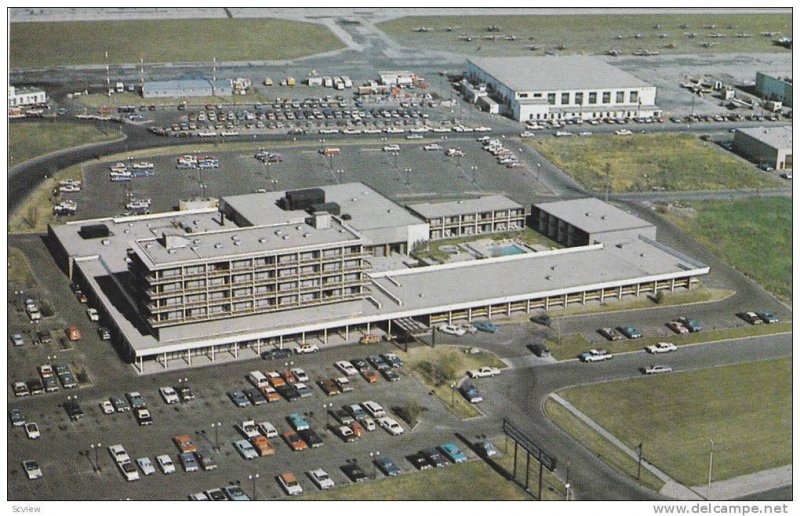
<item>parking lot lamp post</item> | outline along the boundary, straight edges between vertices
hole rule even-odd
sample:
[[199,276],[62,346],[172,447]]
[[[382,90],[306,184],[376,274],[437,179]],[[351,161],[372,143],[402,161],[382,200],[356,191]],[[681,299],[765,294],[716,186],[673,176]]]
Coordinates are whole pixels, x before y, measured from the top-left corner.
[[221,425],[221,423],[211,423],[211,427],[214,429],[215,433],[215,448],[214,446],[215,451],[218,451],[219,449],[218,430]]
[[640,442],[639,446],[638,447],[638,463],[637,476],[637,480],[640,480],[641,469],[643,454],[643,443]]
[[379,450],[374,452],[370,452],[369,454],[372,465],[372,479],[375,480],[377,475],[376,472],[376,465],[375,461],[379,458],[380,454]]
[[571,484],[567,483],[565,485],[566,492],[565,497],[565,501],[569,501],[570,489],[570,485]]
[[[94,454],[95,456],[94,462],[92,464],[92,468],[93,472],[97,472],[97,454],[96,450],[95,445],[93,442],[90,446],[91,450],[95,452]],[[91,458],[90,456],[90,460],[91,462]]]
[[709,439],[710,445],[709,469],[708,482],[707,493],[706,500],[710,500],[711,487],[713,467],[714,444],[713,440]]
[[253,499],[254,501],[257,500],[256,484],[256,480],[261,477],[260,476],[257,472],[253,475],[249,475],[249,479],[252,481]]
[[456,384],[455,382],[452,382],[450,386],[451,388],[451,407],[454,407],[454,396]]

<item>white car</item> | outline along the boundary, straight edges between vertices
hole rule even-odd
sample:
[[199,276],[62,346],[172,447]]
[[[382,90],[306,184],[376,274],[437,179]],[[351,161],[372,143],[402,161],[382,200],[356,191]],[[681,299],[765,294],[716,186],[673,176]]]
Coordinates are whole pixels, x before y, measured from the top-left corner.
[[237,424],[237,428],[245,437],[250,438],[257,437],[260,433],[256,424],[254,420],[247,420],[238,425]]
[[394,419],[390,417],[382,417],[377,420],[380,427],[384,428],[387,432],[394,436],[398,436],[404,434],[404,428]]
[[29,439],[37,439],[41,436],[40,431],[38,425],[34,422],[29,422],[24,425],[25,431]]
[[265,421],[258,424],[258,428],[261,434],[268,438],[277,438],[278,434],[277,429],[269,422]]
[[43,477],[43,474],[38,462],[33,460],[27,460],[22,462],[22,465],[28,479],[31,480],[39,479]]
[[436,151],[441,150],[441,147],[437,144],[432,144],[424,145],[423,150],[428,151]]
[[399,145],[393,144],[389,144],[391,145],[386,145],[383,147],[383,151],[386,152],[399,152],[400,148]]
[[298,382],[308,383],[310,380],[304,369],[300,368],[293,368],[292,367],[291,372],[294,376]]
[[534,133],[528,131],[524,131],[519,134],[519,136],[522,138],[528,138],[536,136],[534,134]]
[[108,448],[110,454],[116,463],[130,463],[131,460],[128,454],[122,445],[116,444],[118,445],[113,445]]
[[317,487],[322,490],[331,489],[335,487],[335,483],[330,477],[322,468],[314,470],[308,472],[308,475]]
[[670,366],[658,365],[652,365],[642,368],[643,374],[648,375],[670,373],[674,370]]
[[95,322],[99,321],[99,315],[98,311],[94,308],[87,308],[86,312],[88,317],[89,317],[90,321]]
[[338,361],[333,365],[341,371],[348,376],[357,376],[358,372],[355,368],[350,362],[346,361]]
[[180,402],[179,397],[176,391],[170,385],[165,387],[161,387],[159,390],[162,397],[167,404],[176,404]]
[[580,131],[579,134],[579,136],[591,136],[593,133],[590,131]]
[[305,343],[295,348],[295,354],[305,354],[319,352],[319,347],[315,344]]
[[360,420],[360,422],[365,429],[365,430],[370,431],[370,432],[375,430],[376,426],[373,418],[369,416],[366,416]]
[[115,413],[115,410],[113,405],[109,400],[105,400],[100,403],[100,405],[102,410],[104,414],[111,414]]
[[255,459],[259,457],[258,453],[252,445],[248,440],[242,439],[234,443],[234,446],[241,455],[246,460]]
[[473,370],[469,370],[467,373],[470,378],[476,378],[493,377],[498,375],[501,373],[501,369],[485,366],[478,369]]
[[613,355],[606,350],[591,349],[587,352],[585,352],[579,355],[580,360],[584,362],[599,362],[612,359]]
[[656,344],[647,346],[645,349],[650,353],[654,354],[671,352],[677,350],[677,346],[671,343],[665,342],[659,342]]
[[438,327],[439,331],[443,333],[458,336],[462,336],[466,334],[466,330],[462,327],[450,324],[443,324]]
[[292,473],[285,472],[278,476],[278,481],[281,486],[288,495],[297,495],[302,494],[303,490],[296,478]]
[[632,135],[632,133],[630,130],[622,129],[615,131],[616,136],[617,135],[624,135],[622,136],[628,135]]
[[365,411],[374,418],[380,418],[386,416],[386,412],[381,405],[374,401],[371,400],[364,402],[361,404]]
[[470,323],[466,321],[464,321],[459,323],[458,322],[457,326],[462,329],[468,334],[474,334],[478,332],[478,328],[477,328]]
[[159,466],[163,473],[166,474],[174,473],[176,470],[175,466],[172,460],[169,455],[165,454],[164,455],[160,455],[156,457]]
[[136,459],[136,463],[144,475],[147,476],[154,474],[156,470],[151,460],[147,457],[144,457]]

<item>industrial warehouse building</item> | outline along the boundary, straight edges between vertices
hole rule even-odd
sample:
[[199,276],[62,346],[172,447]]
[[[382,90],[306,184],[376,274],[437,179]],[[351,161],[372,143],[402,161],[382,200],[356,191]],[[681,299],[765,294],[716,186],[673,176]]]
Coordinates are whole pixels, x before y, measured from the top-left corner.
[[474,199],[433,203],[423,203],[407,205],[409,210],[427,222],[430,226],[430,240],[453,238],[518,230],[523,229],[525,224],[525,212],[523,206],[503,196],[494,195]]
[[792,130],[791,126],[763,128],[765,127],[736,129],[734,136],[734,145],[736,150],[761,166],[767,165],[777,170],[792,169]]
[[[360,183],[321,188],[330,206],[337,193],[367,201],[380,197],[382,206],[394,205],[385,216],[366,208],[341,205],[340,216],[313,207],[320,194],[312,190],[263,195],[261,202],[247,195],[222,198],[219,208],[83,221],[48,227],[54,254],[73,280],[81,284],[102,312],[125,356],[142,372],[152,372],[178,364],[188,366],[256,356],[263,350],[312,342],[324,347],[351,341],[370,331],[422,331],[437,323],[529,313],[536,310],[691,287],[709,267],[653,240],[655,230],[644,223],[617,224],[616,219],[600,217],[593,234],[603,235],[599,242],[565,248],[413,268],[400,264],[389,270],[370,268],[370,261],[386,260],[367,251],[374,245],[369,234],[386,241],[409,237],[411,226],[429,227],[406,210]],[[552,214],[558,211],[557,203],[549,203]]]
[[212,81],[205,79],[187,79],[185,80],[149,81],[144,83],[142,89],[143,98],[173,97],[208,97],[212,96],[223,97],[232,96],[233,92],[232,84],[230,80],[220,80]]
[[756,91],[763,99],[781,102],[783,104],[791,107],[793,103],[793,83],[791,74],[783,74],[763,72],[756,72]]
[[16,107],[33,106],[46,104],[47,100],[46,92],[38,88],[28,87],[21,87],[9,86],[8,101],[8,108]]
[[656,88],[649,84],[597,58],[585,56],[561,56],[557,57],[484,57],[467,59],[466,79],[474,84],[485,84],[492,98],[506,107],[506,111],[514,120],[525,121],[615,119],[642,118],[660,116],[662,111],[656,106]]

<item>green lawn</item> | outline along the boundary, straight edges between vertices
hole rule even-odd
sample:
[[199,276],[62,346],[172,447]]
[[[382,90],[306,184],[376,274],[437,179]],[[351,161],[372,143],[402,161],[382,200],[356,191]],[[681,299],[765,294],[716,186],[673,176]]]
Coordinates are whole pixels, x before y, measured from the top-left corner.
[[[657,13],[652,14],[620,15],[482,16],[417,16],[394,19],[378,24],[379,28],[403,44],[414,47],[433,48],[480,56],[543,55],[545,51],[556,51],[556,46],[564,44],[567,48],[557,52],[564,54],[587,53],[598,54],[615,47],[627,55],[638,49],[656,50],[663,53],[791,52],[773,44],[772,40],[782,36],[793,36],[791,14],[677,14]],[[458,39],[461,34],[469,34],[474,38],[470,43]],[[486,32],[489,25],[500,26],[499,32]],[[780,36],[764,37],[761,32],[779,32]],[[743,38],[733,37],[738,33],[750,33],[753,37]],[[423,33],[413,31],[422,26],[433,30]],[[499,35],[495,41],[482,39],[493,34]],[[724,34],[722,38],[708,38],[711,33]],[[517,36],[513,41],[503,40],[506,35]],[[702,42],[715,43],[709,48],[703,47]],[[702,28],[707,24],[715,24],[715,28]],[[696,37],[690,38],[687,33],[696,33]],[[540,48],[531,50],[531,44]]]
[[673,191],[778,187],[782,184],[774,177],[759,171],[750,163],[729,153],[715,145],[688,134],[636,134],[631,136],[601,135],[586,137],[536,139],[531,145],[590,190],[601,192],[606,190],[607,178],[606,169],[608,165],[612,192],[651,191],[655,188]]
[[25,23],[13,23],[10,27],[10,65],[15,68],[106,63],[105,52],[109,63],[139,63],[141,58],[146,63],[198,62],[211,62],[214,57],[219,61],[273,60],[290,59],[343,48],[342,42],[323,25],[285,20],[259,18],[255,19],[201,19]]
[[7,259],[8,261],[8,272],[7,281],[10,283],[14,282],[21,286],[28,288],[32,288],[34,284],[34,278],[28,262],[25,256],[21,250],[15,247],[9,247]]
[[660,491],[664,484],[661,480],[648,470],[644,468],[639,473],[637,460],[632,458],[610,442],[585,423],[576,417],[556,401],[548,398],[545,404],[545,413],[554,423],[605,462],[632,479],[636,479],[638,473],[640,483],[656,492]]
[[23,162],[44,154],[81,145],[118,139],[120,134],[115,131],[109,131],[104,133],[94,126],[90,125],[54,122],[21,122],[8,125],[8,164],[9,168]]
[[456,382],[465,375],[467,370],[486,366],[503,368],[507,365],[495,355],[487,351],[483,351],[477,354],[468,354],[463,351],[468,348],[458,346],[437,344],[434,348],[426,346],[420,346],[409,349],[407,355],[403,358],[417,379],[430,389],[455,416],[463,419],[480,415],[476,408],[462,397],[458,391],[451,388],[451,384]]
[[137,93],[126,92],[122,93],[116,93],[110,96],[103,94],[95,94],[83,95],[74,98],[78,103],[87,108],[116,107],[131,105],[151,105],[176,107],[180,103],[185,101],[188,106],[203,106],[207,104],[221,105],[265,103],[274,101],[275,96],[269,96],[258,90],[251,90],[245,95],[235,95],[227,97],[182,97],[144,98]]
[[[604,340],[600,343],[591,343],[581,334],[568,334],[563,336],[560,344],[551,340],[547,344],[551,349],[552,356],[559,360],[574,359],[579,354],[593,347],[605,349],[613,353],[643,350],[646,346],[662,341],[667,341],[679,346],[684,345],[781,333],[792,332],[792,326],[791,322],[781,322],[774,324],[765,324],[754,326],[748,325],[739,327],[716,330],[705,329],[700,332],[681,335],[674,334],[665,328],[665,336],[646,336],[641,339],[632,340],[626,339],[612,342]],[[741,324],[746,324],[741,320]]]
[[701,485],[708,481],[709,438],[714,441],[714,480],[722,480],[767,469],[783,466],[792,462],[792,361],[788,358],[708,369],[570,388],[558,393],[632,449],[643,443],[645,459],[678,481],[689,486]]
[[[452,500],[531,500],[530,496],[514,483],[505,479],[480,459],[460,464],[452,464],[445,468],[438,468],[405,474],[392,478],[383,477],[381,473],[377,472],[378,480],[357,484],[344,485],[328,491],[307,491],[299,500]],[[394,460],[405,471],[412,466],[402,457],[394,456]],[[364,465],[365,471],[371,475],[371,465]]]
[[792,301],[792,199],[781,197],[728,201],[715,201],[680,203],[691,209],[667,210],[666,216],[729,264],[751,277],[766,288],[788,302]]

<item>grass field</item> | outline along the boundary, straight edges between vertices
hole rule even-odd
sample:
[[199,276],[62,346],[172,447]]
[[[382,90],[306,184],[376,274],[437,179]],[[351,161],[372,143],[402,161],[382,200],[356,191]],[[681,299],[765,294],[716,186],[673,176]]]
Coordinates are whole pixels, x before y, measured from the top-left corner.
[[14,213],[9,215],[9,233],[39,233],[46,232],[48,223],[58,220],[52,211],[55,199],[52,192],[57,186],[59,181],[69,179],[82,179],[80,164],[62,170],[46,180],[29,196],[24,204]]
[[485,234],[468,237],[429,241],[428,245],[413,252],[414,256],[418,258],[433,258],[445,261],[448,257],[447,253],[440,249],[444,246],[451,246],[465,243],[477,240],[488,239],[496,240],[513,239],[518,240],[528,245],[537,246],[543,246],[549,248],[561,248],[561,245],[530,228],[527,227],[519,231],[490,234]]
[[324,26],[294,21],[262,18],[258,19],[202,19],[26,23],[13,23],[10,27],[10,66],[16,68],[106,63],[105,52],[109,63],[139,63],[141,58],[146,63],[211,62],[214,57],[219,61],[276,60],[295,58],[338,49],[344,46],[340,40]]
[[715,145],[688,134],[669,134],[647,135],[638,134],[629,136],[597,135],[587,138],[581,137],[550,139],[538,139],[530,144],[587,188],[594,191],[605,191],[607,180],[606,168],[608,164],[612,192],[651,191],[655,188],[674,191],[778,187],[782,185],[778,179],[757,170],[755,166],[727,152]]
[[103,133],[93,125],[73,124],[54,122],[23,122],[9,124],[8,143],[8,164],[9,168],[23,162],[44,154],[81,145],[119,139],[119,134],[114,131]]
[[254,90],[245,95],[235,95],[227,97],[193,97],[143,98],[140,94],[127,92],[115,94],[111,96],[100,94],[94,94],[82,95],[75,98],[78,103],[88,108],[113,107],[136,105],[176,106],[185,101],[188,106],[202,106],[207,104],[222,105],[229,105],[250,104],[274,101],[275,96],[267,96],[258,90]]
[[463,419],[481,415],[474,406],[468,402],[456,391],[451,387],[451,383],[456,382],[465,375],[467,370],[486,366],[503,368],[507,365],[492,353],[484,351],[478,354],[465,354],[464,347],[449,345],[437,345],[433,348],[422,346],[409,349],[405,360],[415,376],[439,398],[442,402],[455,416]]
[[643,443],[644,458],[685,486],[703,485],[708,479],[709,439],[714,440],[714,480],[722,480],[792,463],[792,359],[787,358],[659,376],[612,382],[568,389],[558,393],[631,448]]
[[[514,483],[505,479],[480,459],[460,464],[452,464],[445,468],[438,468],[406,474],[392,478],[385,478],[379,471],[377,480],[358,484],[344,485],[328,491],[308,491],[298,499],[303,500],[420,500],[428,501],[437,500],[531,500],[530,496]],[[372,465],[361,466],[370,474]],[[398,464],[405,459],[401,457],[393,457]],[[408,467],[407,461],[402,467]]]
[[[607,440],[588,425],[576,417],[557,402],[548,398],[545,404],[545,413],[554,423],[605,462],[632,479],[636,479],[638,471],[638,462]],[[656,492],[660,491],[664,483],[644,467],[641,472],[640,483]]]
[[[618,353],[642,350],[646,346],[662,341],[668,341],[678,346],[692,344],[781,333],[792,332],[792,324],[787,321],[774,324],[766,324],[754,326],[748,325],[740,327],[717,330],[711,330],[705,329],[701,332],[682,335],[673,334],[669,332],[668,336],[646,336],[641,339],[632,340],[626,339],[613,342],[604,340],[599,344],[590,342],[580,334],[568,334],[563,336],[560,344],[553,341],[548,341],[552,356],[559,360],[574,359],[579,354],[586,351],[592,347],[606,349],[612,353]],[[741,324],[746,324],[742,320]]]
[[790,303],[792,299],[792,199],[781,197],[729,201],[715,201],[680,203],[690,209],[666,210],[666,216],[676,224],[729,264],[751,277],[760,284]]
[[[655,50],[665,53],[791,52],[774,44],[773,40],[783,36],[792,37],[791,14],[665,14],[609,15],[505,16],[417,16],[400,18],[381,23],[378,27],[404,45],[421,48],[433,48],[480,56],[543,55],[545,51],[557,51],[562,54],[586,53],[599,54],[614,48],[627,55],[639,49]],[[470,43],[458,39],[463,33],[474,37]],[[499,32],[487,32],[489,25],[500,26]],[[735,38],[736,33],[750,33],[753,37]],[[781,32],[773,37],[762,36],[761,32]],[[418,27],[426,27],[432,31],[423,33],[414,31]],[[516,35],[515,41],[504,40],[505,35]],[[498,36],[496,41],[482,39],[493,34]],[[721,38],[709,38],[712,33],[723,34]],[[703,42],[714,43],[708,49],[703,46]],[[565,45],[566,49],[556,50],[558,45]],[[540,48],[532,51],[532,44]],[[693,38],[689,37],[690,32],[697,35]]]
[[8,274],[7,279],[9,283],[14,283],[27,288],[32,288],[34,284],[34,278],[28,262],[26,258],[20,249],[13,247],[8,247]]

